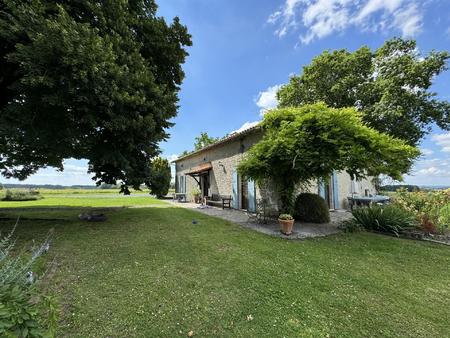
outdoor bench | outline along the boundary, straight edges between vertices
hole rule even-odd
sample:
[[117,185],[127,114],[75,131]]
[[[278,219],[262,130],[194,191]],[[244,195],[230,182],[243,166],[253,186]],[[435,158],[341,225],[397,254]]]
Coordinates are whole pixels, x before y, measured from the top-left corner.
[[208,205],[213,205],[222,206],[222,209],[228,208],[231,209],[231,203],[232,199],[231,195],[226,195],[212,194],[211,197],[207,196],[206,199]]

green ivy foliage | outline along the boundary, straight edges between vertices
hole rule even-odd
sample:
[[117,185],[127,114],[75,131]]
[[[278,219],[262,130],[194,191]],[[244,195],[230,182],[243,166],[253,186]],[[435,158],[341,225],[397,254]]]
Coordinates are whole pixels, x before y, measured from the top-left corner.
[[267,178],[271,179],[277,187],[281,200],[283,211],[291,213],[292,209],[295,186],[300,183],[304,183],[331,175],[333,171],[347,171],[353,179],[384,174],[398,180],[409,170],[413,162],[420,154],[416,148],[408,145],[403,141],[379,132],[363,123],[361,114],[353,108],[343,108],[337,109],[328,107],[323,103],[318,103],[295,108],[286,108],[273,110],[265,115],[262,125],[265,132],[262,140],[249,150],[238,168],[240,174],[261,181]]

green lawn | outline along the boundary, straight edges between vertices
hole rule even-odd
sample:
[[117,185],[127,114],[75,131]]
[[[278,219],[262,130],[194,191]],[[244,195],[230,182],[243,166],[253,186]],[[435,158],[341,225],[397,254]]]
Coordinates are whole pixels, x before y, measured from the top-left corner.
[[[357,337],[389,336],[394,337],[450,337],[450,247],[366,233],[337,235],[326,238],[300,241],[287,241],[251,231],[221,220],[152,200],[156,207],[110,209],[107,213],[109,220],[103,223],[87,223],[78,221],[76,216],[82,209],[80,205],[104,206],[109,203],[116,206],[116,199],[85,198],[82,202],[72,196],[46,204],[46,199],[36,202],[43,206],[58,203],[71,208],[41,210],[34,208],[8,209],[0,214],[13,218],[18,215],[61,220],[22,220],[17,231],[20,241],[43,238],[50,228],[55,229],[49,260],[55,258],[57,271],[47,277],[49,286],[59,297],[62,310],[60,336],[79,337],[185,337],[191,329],[196,337],[210,336],[231,337]],[[0,229],[7,230],[12,226],[13,220],[1,220]],[[131,197],[130,201],[139,201],[139,197]]]
[[39,200],[31,201],[0,201],[0,208],[12,208],[35,207],[106,207],[137,206],[149,206],[159,204],[165,203],[147,194],[140,193],[127,196],[121,195],[118,193],[114,194],[110,193],[100,193],[96,194],[92,193],[74,194],[68,194],[62,191],[58,193],[43,193],[44,198]]

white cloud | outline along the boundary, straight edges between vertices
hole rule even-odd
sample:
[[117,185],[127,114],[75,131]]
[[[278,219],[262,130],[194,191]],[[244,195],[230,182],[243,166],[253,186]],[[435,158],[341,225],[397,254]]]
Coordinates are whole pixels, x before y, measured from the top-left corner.
[[300,41],[306,45],[316,39],[321,39],[335,32],[341,32],[352,26],[361,29],[376,32],[388,30],[397,30],[405,37],[415,36],[421,31],[423,16],[419,8],[419,0],[362,0],[358,1],[346,0],[285,0],[284,5],[268,17],[268,23],[278,25],[274,33],[280,38],[302,26],[307,30],[300,35]]
[[410,175],[406,175],[404,179],[405,183],[412,184],[425,185],[444,186],[448,186],[450,181],[450,168],[449,163],[444,160],[440,159],[438,160],[434,159],[429,161],[427,160],[419,161]]
[[59,171],[55,168],[51,167],[41,169],[35,174],[23,181],[20,181],[16,179],[3,179],[2,183],[41,184],[49,184],[70,186],[71,185],[95,185],[95,181],[92,180],[93,174],[87,174],[88,165],[86,160],[81,160],[69,159],[64,162],[64,171]]
[[421,148],[423,149],[420,149],[421,153],[425,156],[428,156],[433,154],[434,152],[433,150],[425,148]]
[[425,168],[424,168],[417,171],[417,174],[430,176],[441,177],[450,177],[450,170],[445,170],[447,169],[440,168],[433,166]]
[[172,155],[167,156],[168,161],[171,162],[176,160],[177,158],[178,160],[179,155],[175,154],[170,154]]
[[65,173],[74,174],[86,174],[88,170],[88,169],[87,165],[82,165],[84,166],[78,165],[68,164],[64,164],[64,171]]
[[450,152],[450,132],[447,133],[439,134],[432,135],[431,138],[437,145],[441,147],[441,151],[444,152]]
[[403,37],[413,37],[417,35],[422,29],[422,15],[419,10],[417,5],[413,3],[407,7],[403,10],[399,10],[394,17],[393,26],[398,28],[402,33]]
[[379,11],[385,10],[389,13],[392,13],[399,8],[403,1],[404,0],[369,0],[360,10],[358,15],[355,21],[362,21],[366,18],[375,13]]
[[260,116],[264,115],[265,112],[269,110],[277,107],[278,103],[278,101],[276,95],[278,91],[281,87],[281,85],[274,85],[259,93],[256,99],[254,100],[256,104],[260,109]]
[[239,133],[246,130],[251,128],[259,124],[261,122],[259,121],[255,121],[251,122],[246,122],[238,129],[231,132],[230,133],[230,134]]

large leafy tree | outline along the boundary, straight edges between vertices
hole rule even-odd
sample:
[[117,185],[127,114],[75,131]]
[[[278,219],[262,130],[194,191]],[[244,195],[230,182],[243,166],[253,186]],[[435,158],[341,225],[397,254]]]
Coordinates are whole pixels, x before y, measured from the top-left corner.
[[395,38],[386,42],[381,48],[372,51],[367,47],[363,47],[352,53],[346,50],[326,51],[312,60],[311,64],[304,67],[300,75],[291,77],[290,82],[281,88],[278,93],[279,107],[298,106],[309,103],[324,102],[332,108],[353,107],[362,112],[363,120],[377,130],[405,140],[411,145],[416,145],[429,131],[433,123],[446,130],[450,129],[450,103],[436,98],[436,93],[430,90],[434,78],[446,69],[450,53],[433,51],[423,57],[418,51],[415,41]]
[[414,147],[407,145],[404,141],[379,132],[363,123],[361,114],[353,108],[331,108],[322,103],[318,103],[295,108],[285,108],[273,110],[265,115],[261,125],[265,132],[261,141],[253,146],[239,165],[238,170],[240,174],[254,179],[259,182],[269,179],[277,186],[283,212],[292,212],[293,194],[297,185],[330,176],[334,170],[348,172],[352,178],[360,178],[384,174],[396,179],[401,179],[403,173],[407,172],[415,158],[419,155],[419,151]]
[[42,167],[53,166],[62,169],[64,158],[89,159],[89,169],[97,183],[115,184],[119,180],[126,193],[129,185],[137,188],[143,183],[150,185],[151,159],[159,153],[158,143],[168,137],[167,130],[171,125],[170,120],[177,112],[177,94],[184,76],[181,66],[187,55],[185,47],[191,45],[190,35],[177,18],[170,24],[156,14],[157,6],[153,0],[131,0],[109,1],[87,0],[0,0],[0,169],[4,176],[24,179]]
[[161,198],[167,195],[170,187],[171,177],[171,172],[170,165],[168,160],[160,157],[158,157],[152,160],[152,169],[151,173],[150,186],[151,192],[159,198]]

